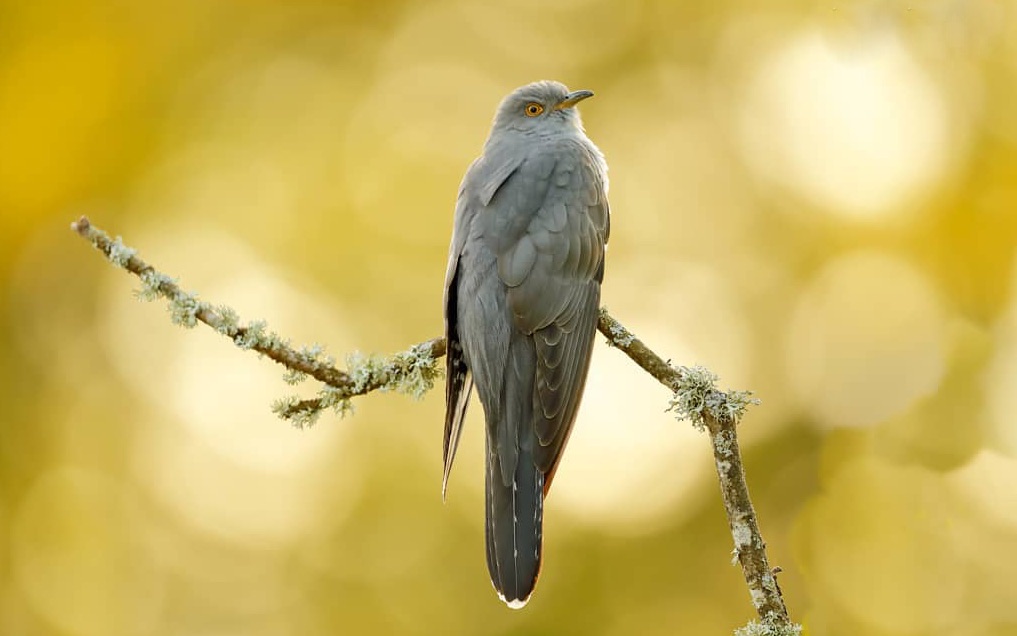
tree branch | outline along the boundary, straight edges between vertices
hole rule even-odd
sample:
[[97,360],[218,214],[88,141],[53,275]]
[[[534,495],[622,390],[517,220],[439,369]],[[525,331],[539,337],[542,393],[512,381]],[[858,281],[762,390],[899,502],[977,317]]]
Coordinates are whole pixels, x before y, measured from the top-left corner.
[[[272,408],[279,416],[301,427],[313,424],[324,410],[330,408],[341,416],[353,411],[351,398],[377,390],[393,390],[421,398],[442,373],[438,360],[446,354],[445,338],[437,338],[420,343],[387,358],[367,357],[355,352],[347,358],[347,370],[338,370],[319,344],[297,349],[276,333],[267,331],[265,322],[256,321],[241,325],[238,314],[229,307],[215,306],[180,288],[176,281],[142,260],[133,249],[94,226],[83,216],[70,227],[105,255],[111,263],[137,276],[143,283],[137,295],[144,300],[168,299],[172,322],[189,328],[203,322],[244,349],[251,349],[286,367],[285,380],[293,385],[309,376],[324,384],[317,397],[309,399],[287,398],[277,401]],[[753,621],[736,631],[736,636],[796,636],[802,629],[791,622],[773,571],[769,566],[756,515],[750,500],[735,427],[749,405],[759,403],[746,391],[721,392],[716,386],[717,377],[703,367],[674,366],[651,350],[602,308],[597,327],[611,346],[617,348],[658,381],[674,392],[668,409],[710,435],[721,491],[734,543],[734,557],[741,566],[753,604],[762,622]]]
[[749,404],[757,404],[749,392],[737,391],[722,393],[715,387],[716,377],[705,368],[673,366],[662,359],[606,312],[602,309],[598,326],[611,345],[621,349],[638,365],[675,393],[670,407],[680,419],[689,419],[697,428],[709,431],[723,500],[735,546],[734,551],[735,560],[740,564],[756,610],[763,622],[743,628],[743,636],[754,636],[758,634],[795,634],[773,570],[769,566],[755,511],[750,498],[735,427]]

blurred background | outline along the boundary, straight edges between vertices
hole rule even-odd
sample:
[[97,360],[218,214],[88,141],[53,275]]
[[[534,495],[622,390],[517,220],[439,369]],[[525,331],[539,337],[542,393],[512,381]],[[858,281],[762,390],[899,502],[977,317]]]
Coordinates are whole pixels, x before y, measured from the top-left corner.
[[623,323],[674,363],[706,365],[729,387],[753,389],[762,402],[741,424],[750,487],[789,608],[810,634],[1000,636],[1017,631],[1017,234],[1017,4],[1000,1],[720,2],[557,0],[409,2],[1,0],[0,16],[0,634],[16,636],[421,634],[726,634],[754,615],[732,548],[706,438],[664,412],[669,394],[617,352],[598,343],[583,409],[547,506],[545,569],[535,597],[523,612],[505,609],[488,583],[483,549],[482,420],[475,404],[444,506],[440,496],[443,384],[419,403],[399,395],[370,395],[350,420],[326,416],[311,430],[295,430],[269,413],[270,401],[293,392],[275,364],[239,350],[209,330],[173,327],[162,305],[135,300],[136,279],[112,268],[67,228],[82,213],[208,301],[231,304],[245,319],[263,319],[298,343],[322,342],[339,359],[353,350],[388,353],[440,334],[442,285],[457,182],[482,145],[498,100],[517,85],[549,77],[598,94],[582,106],[587,130],[609,159],[614,220],[603,301]]

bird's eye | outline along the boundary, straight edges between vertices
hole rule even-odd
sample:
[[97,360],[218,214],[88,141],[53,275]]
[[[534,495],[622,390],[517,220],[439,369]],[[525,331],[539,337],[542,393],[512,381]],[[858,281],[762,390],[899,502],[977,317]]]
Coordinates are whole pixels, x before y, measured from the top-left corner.
[[525,114],[529,117],[535,117],[539,115],[544,111],[544,107],[540,104],[536,102],[531,102],[526,105],[524,110]]

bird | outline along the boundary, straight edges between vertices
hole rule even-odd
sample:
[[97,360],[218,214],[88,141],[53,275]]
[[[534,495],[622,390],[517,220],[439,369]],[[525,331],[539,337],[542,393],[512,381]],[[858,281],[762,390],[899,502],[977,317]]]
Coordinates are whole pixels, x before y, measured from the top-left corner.
[[543,505],[576,418],[588,372],[598,319],[606,247],[610,231],[607,166],[604,155],[586,135],[576,105],[594,95],[590,90],[569,91],[562,83],[544,80],[516,88],[501,101],[481,155],[470,165],[458,190],[444,291],[444,322],[447,347],[442,496],[444,500],[469,401],[476,388],[485,418],[485,539],[488,571],[499,598],[514,610],[525,606],[533,591],[541,568]]

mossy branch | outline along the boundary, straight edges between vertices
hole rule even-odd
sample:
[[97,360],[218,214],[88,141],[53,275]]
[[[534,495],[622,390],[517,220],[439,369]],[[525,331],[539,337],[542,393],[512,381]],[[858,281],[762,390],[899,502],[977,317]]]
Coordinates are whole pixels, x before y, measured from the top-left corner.
[[[375,391],[398,391],[420,399],[443,373],[437,361],[447,352],[444,338],[430,339],[386,358],[352,354],[347,357],[347,370],[338,370],[319,344],[295,349],[289,341],[270,331],[262,320],[242,324],[238,314],[229,307],[213,305],[180,288],[176,281],[142,260],[134,249],[92,225],[86,216],[71,224],[72,229],[96,247],[113,264],[137,276],[143,284],[137,295],[144,300],[167,299],[172,321],[187,328],[203,322],[244,349],[253,350],[285,366],[287,383],[295,384],[310,376],[324,384],[317,397],[309,399],[291,397],[278,400],[272,407],[278,415],[300,427],[312,425],[326,408],[342,416],[353,410],[351,398]],[[774,574],[771,570],[748,491],[735,428],[748,406],[759,403],[746,391],[721,392],[716,386],[717,377],[703,367],[678,367],[661,358],[602,308],[597,326],[610,345],[624,352],[630,359],[674,393],[668,409],[710,435],[720,486],[734,542],[734,558],[741,566],[755,608],[760,618],[737,630],[736,636],[796,636],[802,629],[791,622]]]

